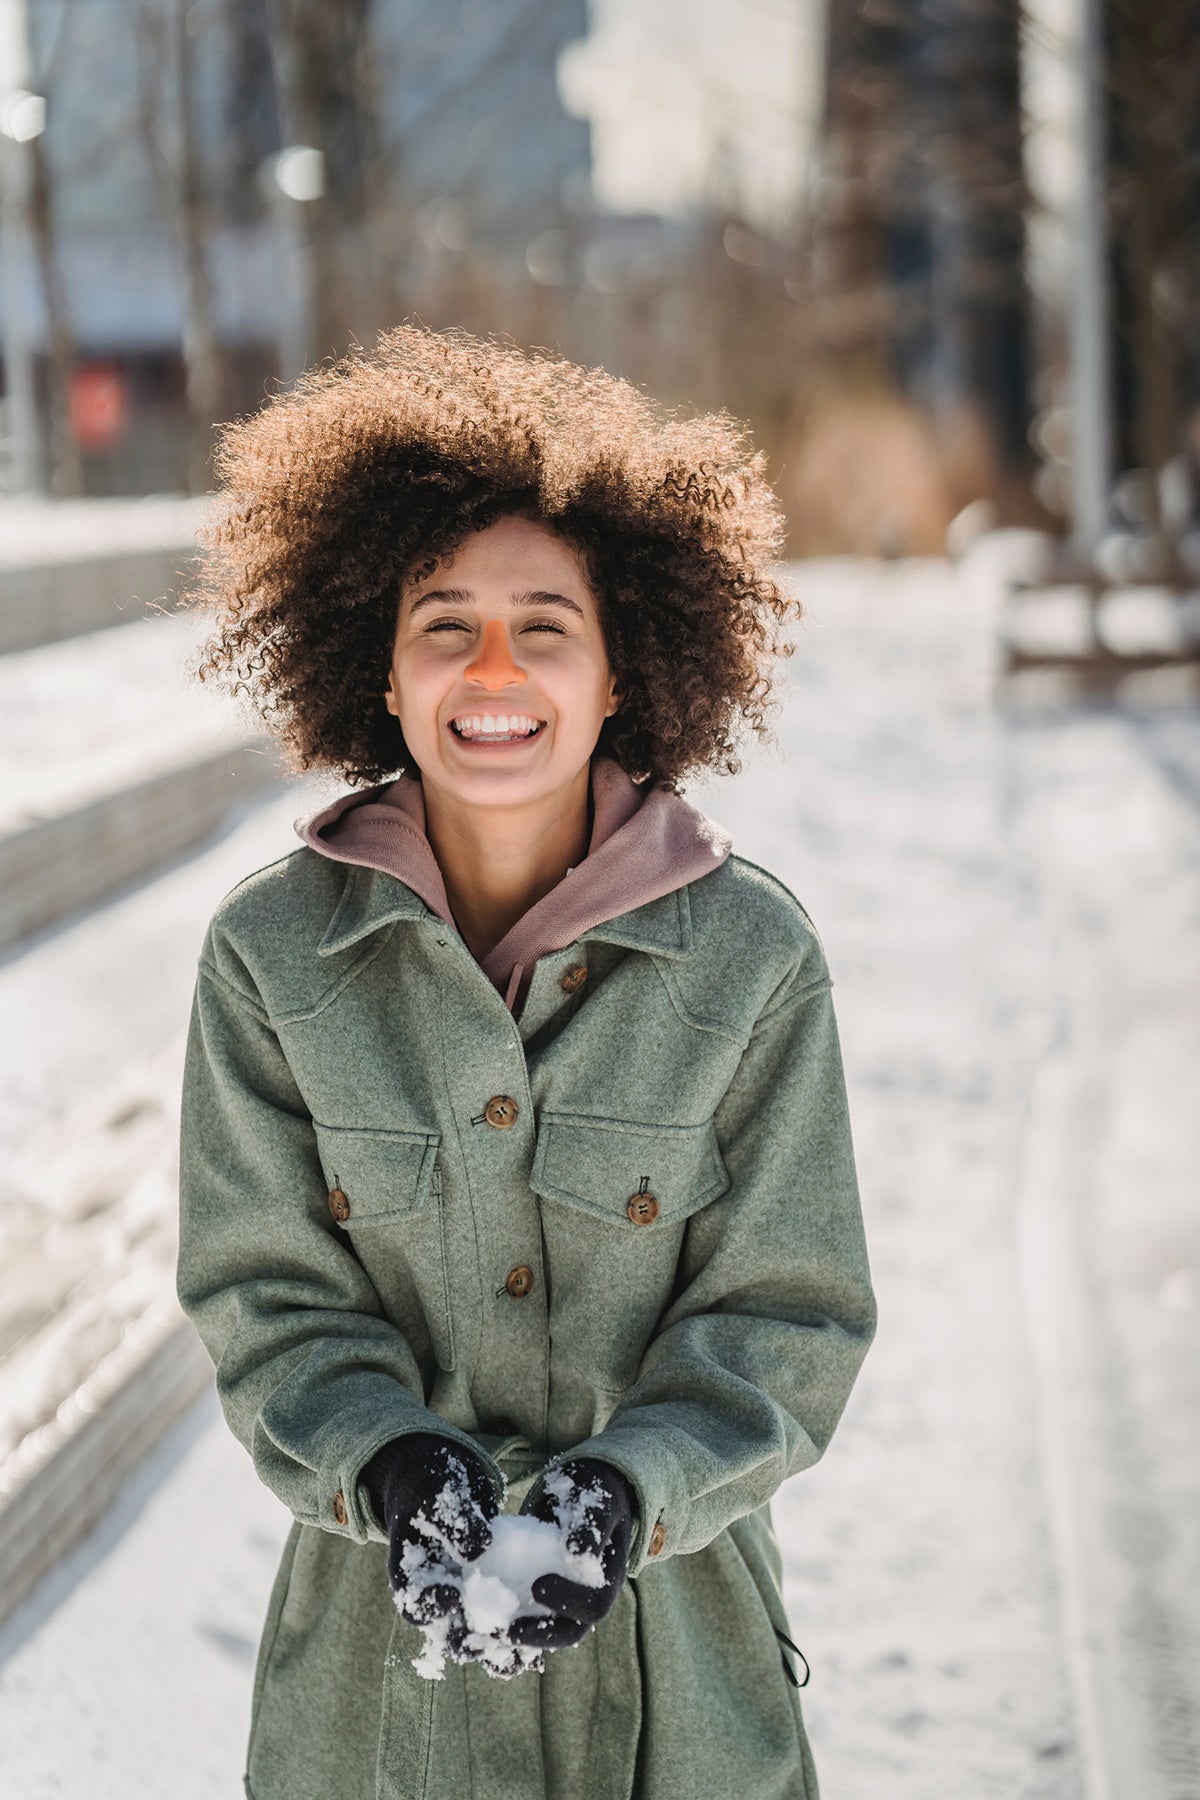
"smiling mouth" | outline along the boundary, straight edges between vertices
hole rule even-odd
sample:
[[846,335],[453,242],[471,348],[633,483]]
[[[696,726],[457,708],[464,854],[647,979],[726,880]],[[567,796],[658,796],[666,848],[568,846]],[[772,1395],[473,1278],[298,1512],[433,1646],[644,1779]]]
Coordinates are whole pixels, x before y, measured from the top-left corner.
[[488,714],[451,720],[448,728],[461,743],[501,744],[525,742],[543,734],[546,722],[525,717],[515,717]]

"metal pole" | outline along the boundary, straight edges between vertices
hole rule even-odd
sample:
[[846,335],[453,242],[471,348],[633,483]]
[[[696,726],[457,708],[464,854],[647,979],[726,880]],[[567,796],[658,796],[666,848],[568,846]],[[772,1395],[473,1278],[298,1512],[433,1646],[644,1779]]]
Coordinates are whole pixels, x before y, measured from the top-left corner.
[[[45,491],[46,484],[34,376],[34,359],[37,333],[30,302],[31,259],[28,228],[29,154],[24,140],[0,130],[0,340],[3,350],[5,382],[5,421],[9,452],[8,485],[16,492]],[[8,115],[14,97],[28,90],[30,79],[29,39],[26,0],[0,0],[0,107]]]
[[1071,472],[1073,524],[1072,547],[1078,559],[1090,566],[1108,525],[1108,497],[1112,465],[1112,400],[1110,383],[1107,212],[1107,175],[1102,0],[1077,0],[1078,34],[1076,68],[1078,140],[1079,150],[1076,168],[1074,281],[1071,310],[1070,380],[1072,431]]

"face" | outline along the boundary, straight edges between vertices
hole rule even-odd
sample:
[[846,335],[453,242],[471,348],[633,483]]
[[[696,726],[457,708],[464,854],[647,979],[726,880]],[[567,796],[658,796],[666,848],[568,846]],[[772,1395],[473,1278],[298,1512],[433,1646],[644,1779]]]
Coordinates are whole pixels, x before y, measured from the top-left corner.
[[591,757],[604,719],[617,711],[620,700],[606,654],[597,605],[578,553],[544,522],[507,515],[473,534],[422,583],[405,591],[399,610],[386,698],[425,783],[442,788],[464,803],[490,806],[534,803],[568,787]]

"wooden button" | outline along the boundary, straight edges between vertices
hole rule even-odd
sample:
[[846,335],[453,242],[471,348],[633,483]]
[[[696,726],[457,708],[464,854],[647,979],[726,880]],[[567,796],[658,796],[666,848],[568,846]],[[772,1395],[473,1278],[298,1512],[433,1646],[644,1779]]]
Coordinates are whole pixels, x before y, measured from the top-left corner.
[[340,1525],[345,1525],[347,1521],[347,1512],[342,1491],[338,1490],[335,1494],[333,1500],[333,1512],[336,1522]]
[[629,1197],[626,1208],[627,1215],[634,1224],[643,1225],[653,1222],[658,1216],[659,1206],[655,1196],[648,1193],[637,1193]]
[[649,1555],[656,1556],[661,1552],[665,1541],[665,1530],[661,1522],[657,1522],[654,1527],[649,1541],[648,1550]]
[[509,1096],[499,1095],[490,1099],[484,1109],[484,1117],[489,1124],[498,1128],[508,1128],[515,1122],[518,1112],[517,1102]]
[[510,1295],[518,1298],[525,1297],[535,1286],[535,1278],[531,1269],[525,1265],[518,1265],[511,1270],[506,1279],[505,1287]]
[[587,978],[588,970],[586,965],[581,964],[574,966],[563,975],[560,986],[567,994],[573,994],[583,985]]
[[339,1188],[333,1188],[328,1195],[328,1202],[330,1211],[334,1219],[340,1223],[344,1223],[350,1217],[350,1205],[346,1194]]

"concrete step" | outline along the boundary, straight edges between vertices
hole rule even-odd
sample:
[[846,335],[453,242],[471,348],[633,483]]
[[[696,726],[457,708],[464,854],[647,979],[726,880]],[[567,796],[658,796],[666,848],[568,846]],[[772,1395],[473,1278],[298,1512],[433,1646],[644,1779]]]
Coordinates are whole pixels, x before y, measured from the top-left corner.
[[190,1324],[181,1315],[168,1284],[156,1301],[127,1326],[121,1339],[58,1408],[53,1419],[23,1441],[19,1454],[9,1458],[0,1493],[0,1621],[7,1616],[72,1546],[101,1519],[119,1489],[175,1417],[213,1380],[212,1364]]
[[272,746],[246,711],[229,696],[202,686],[192,674],[208,624],[203,618],[181,615],[148,619],[120,633],[104,633],[17,653],[0,660],[0,951],[86,908],[161,866],[211,833],[240,797],[278,784],[281,771]]
[[243,809],[224,835],[190,860],[58,932],[41,937],[0,966],[0,1139],[7,1176],[0,1199],[0,1618],[101,1516],[112,1495],[170,1421],[212,1378],[211,1364],[176,1301],[178,1099],[191,987],[206,921],[224,892],[244,875],[298,846],[290,821],[325,798],[330,786],[297,782],[283,794]]
[[0,499],[0,653],[6,654],[115,625],[144,620],[150,611],[171,606],[192,580],[196,554],[195,531],[211,506],[211,499],[170,496],[59,501]]

